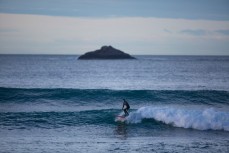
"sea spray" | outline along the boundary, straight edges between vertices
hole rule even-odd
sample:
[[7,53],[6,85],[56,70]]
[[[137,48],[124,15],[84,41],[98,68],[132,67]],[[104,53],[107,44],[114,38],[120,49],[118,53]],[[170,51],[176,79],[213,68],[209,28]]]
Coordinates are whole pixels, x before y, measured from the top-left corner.
[[193,107],[187,108],[181,107],[156,106],[158,107],[142,107],[137,110],[137,111],[130,113],[130,115],[127,119],[127,123],[141,123],[143,119],[147,119],[151,118],[157,120],[155,121],[160,121],[166,124],[170,124],[176,127],[191,128],[199,130],[222,130],[229,131],[229,112],[216,110],[213,108],[200,108],[198,109]]

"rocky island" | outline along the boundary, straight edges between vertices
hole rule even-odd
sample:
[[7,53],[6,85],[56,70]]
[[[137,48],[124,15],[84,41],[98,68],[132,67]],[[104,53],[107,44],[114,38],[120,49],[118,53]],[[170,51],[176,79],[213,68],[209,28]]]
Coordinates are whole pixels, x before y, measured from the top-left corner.
[[85,60],[100,59],[137,59],[133,57],[128,54],[123,52],[123,51],[116,49],[111,46],[103,46],[98,50],[97,50],[85,53],[86,54],[82,55],[77,59],[81,60]]

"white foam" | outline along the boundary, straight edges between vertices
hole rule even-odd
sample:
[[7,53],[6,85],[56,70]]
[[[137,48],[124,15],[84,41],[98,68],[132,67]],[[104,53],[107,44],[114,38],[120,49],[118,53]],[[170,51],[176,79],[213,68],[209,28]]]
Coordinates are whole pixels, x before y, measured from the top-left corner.
[[216,110],[213,108],[183,108],[168,106],[167,107],[163,106],[159,106],[155,107],[143,107],[139,108],[136,112],[133,112],[128,116],[127,121],[129,123],[140,123],[144,118],[147,119],[151,118],[157,120],[157,121],[161,121],[167,124],[170,124],[176,127],[191,128],[201,130],[206,130],[210,129],[213,130],[222,130],[229,131],[229,112]]

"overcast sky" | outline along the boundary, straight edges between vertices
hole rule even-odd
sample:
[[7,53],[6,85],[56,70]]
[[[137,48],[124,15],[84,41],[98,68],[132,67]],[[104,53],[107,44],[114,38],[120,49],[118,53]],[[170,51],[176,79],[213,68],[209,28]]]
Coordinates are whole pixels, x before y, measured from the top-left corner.
[[0,54],[80,54],[97,49],[104,45],[110,45],[131,54],[140,55],[148,54],[149,55],[229,55],[229,0],[0,0]]

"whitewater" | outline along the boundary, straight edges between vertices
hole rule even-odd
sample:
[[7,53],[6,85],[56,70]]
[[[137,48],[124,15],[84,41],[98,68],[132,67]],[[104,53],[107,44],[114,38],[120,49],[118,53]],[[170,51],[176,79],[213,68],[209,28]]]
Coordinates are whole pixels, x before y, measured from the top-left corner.
[[169,107],[153,107],[147,106],[149,107],[143,107],[139,108],[136,112],[131,113],[127,118],[127,122],[130,123],[140,123],[144,119],[149,119],[151,118],[157,120],[155,121],[160,121],[166,124],[170,124],[176,127],[189,128],[191,128],[199,130],[222,130],[229,131],[229,112],[218,111],[214,110],[214,108],[201,109],[197,109]]

